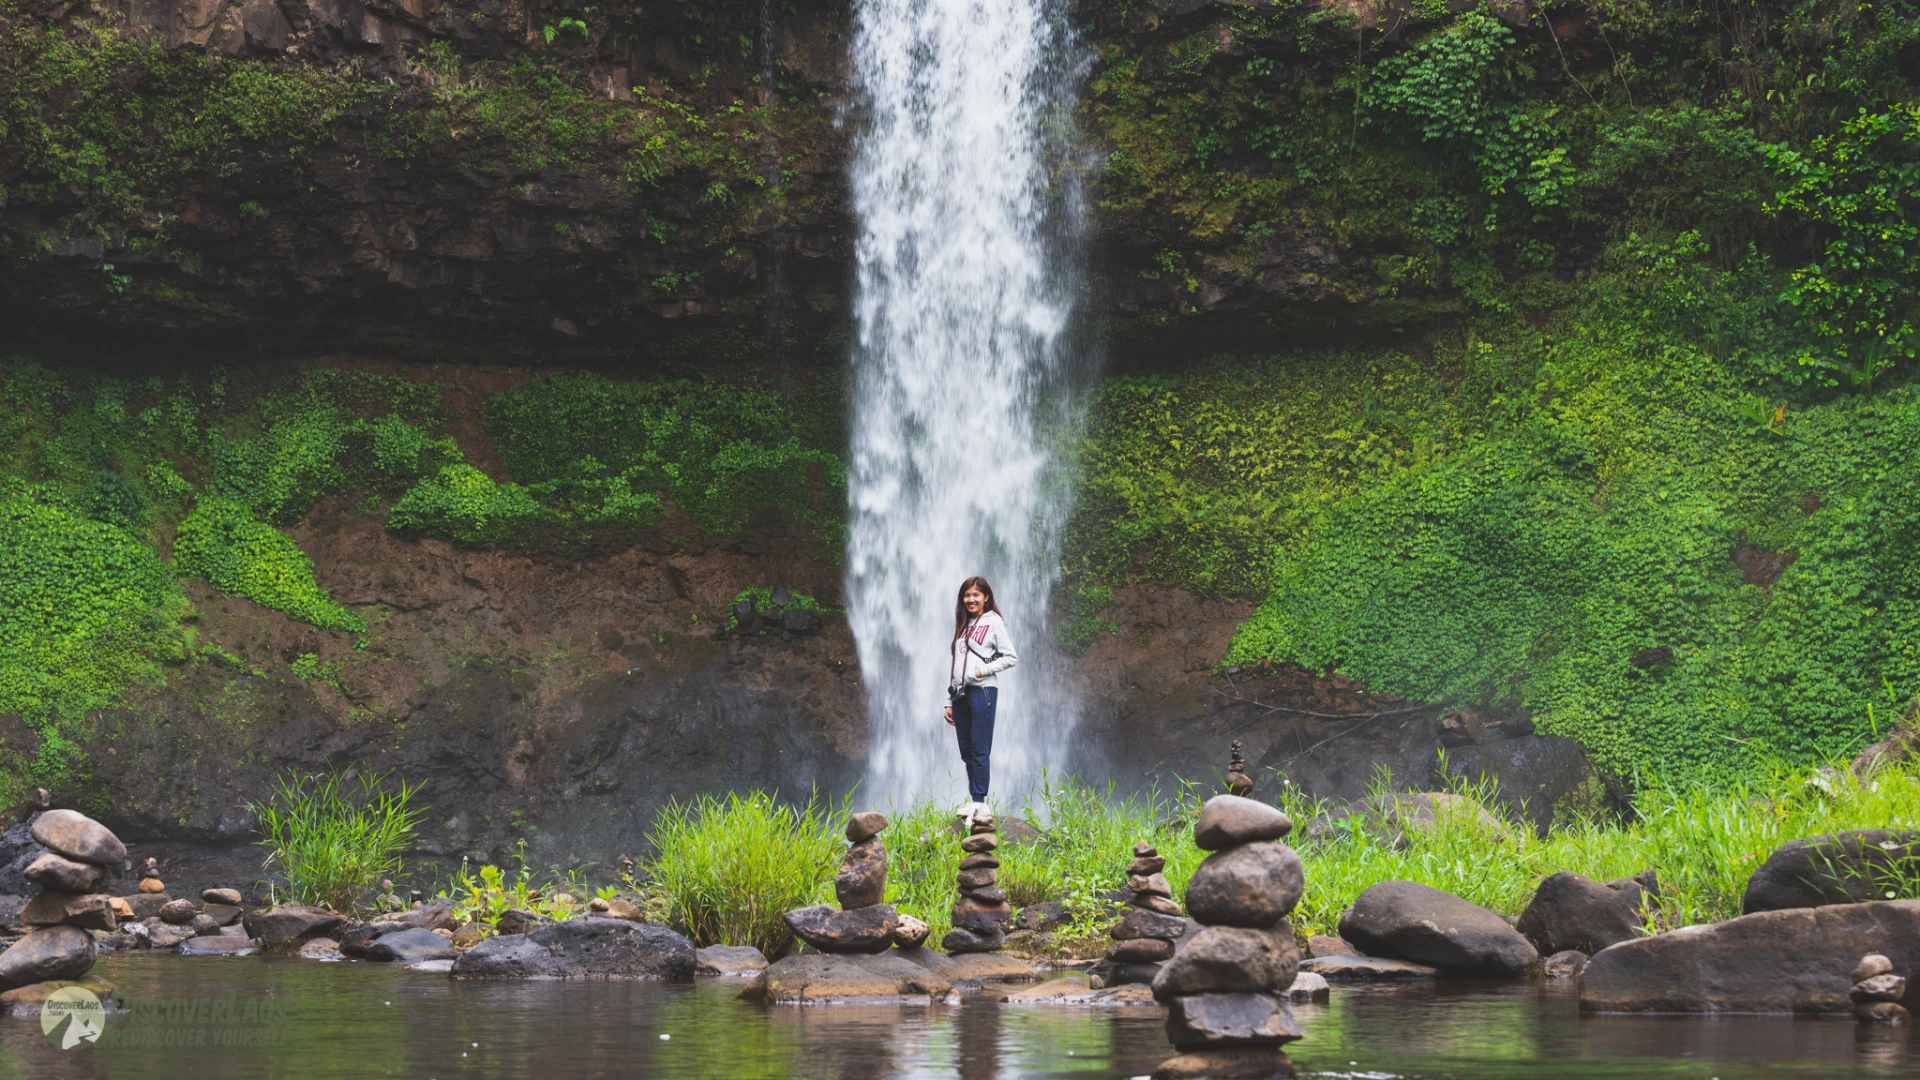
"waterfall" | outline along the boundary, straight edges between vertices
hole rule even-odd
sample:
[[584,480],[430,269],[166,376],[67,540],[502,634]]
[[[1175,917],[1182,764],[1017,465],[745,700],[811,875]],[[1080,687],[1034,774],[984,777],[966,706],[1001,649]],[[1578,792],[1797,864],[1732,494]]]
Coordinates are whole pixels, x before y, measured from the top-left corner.
[[858,218],[855,372],[849,488],[848,608],[869,701],[871,739],[864,799],[963,798],[966,783],[952,731],[940,718],[958,584],[973,573],[989,578],[1023,659],[1018,669],[1002,676],[994,746],[992,801],[1003,806],[1063,758],[1075,716],[1073,702],[1045,669],[1046,608],[1057,572],[1059,533],[1067,504],[1057,453],[1070,434],[1077,404],[1065,337],[1077,278],[1078,207],[1060,164],[1079,53],[1059,9],[1047,0],[858,0],[852,55],[862,111],[851,176]]

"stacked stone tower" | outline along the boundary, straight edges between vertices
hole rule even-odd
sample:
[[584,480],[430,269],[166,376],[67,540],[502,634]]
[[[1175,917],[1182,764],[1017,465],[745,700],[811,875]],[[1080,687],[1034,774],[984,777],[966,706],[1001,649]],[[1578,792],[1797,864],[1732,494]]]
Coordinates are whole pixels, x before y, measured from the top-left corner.
[[1165,860],[1152,845],[1141,841],[1134,846],[1134,858],[1127,868],[1129,913],[1108,931],[1116,942],[1107,952],[1097,972],[1109,986],[1152,982],[1159,972],[1161,964],[1174,956],[1174,942],[1186,931],[1182,908],[1172,900],[1170,887],[1164,875]]
[[1247,797],[1253,792],[1254,782],[1246,772],[1242,752],[1242,742],[1236,738],[1230,745],[1230,759],[1226,775],[1228,792],[1236,796]]
[[888,825],[885,815],[871,811],[851,815],[845,830],[851,844],[835,877],[835,891],[841,910],[822,905],[789,911],[784,918],[794,933],[809,945],[827,953],[878,953],[892,947],[902,919],[893,906],[883,903],[887,868],[887,852],[879,835]]
[[0,990],[59,980],[78,980],[92,968],[97,954],[92,930],[113,931],[117,926],[115,900],[105,892],[114,868],[124,865],[128,854],[122,842],[105,826],[71,809],[47,810],[35,819],[30,830],[32,839],[47,849],[26,868],[25,876],[43,889],[22,910],[19,921],[34,928],[0,956]]
[[995,853],[999,844],[995,822],[991,815],[979,814],[972,821],[969,835],[960,843],[964,854],[958,875],[959,895],[952,909],[952,928],[941,941],[942,947],[950,954],[995,952],[1004,944],[1012,915],[1005,893],[997,884],[997,873],[1000,863]]
[[1204,926],[1162,968],[1151,984],[1155,999],[1168,1007],[1167,1034],[1181,1054],[1162,1063],[1153,1075],[1158,1080],[1186,1080],[1203,1077],[1263,1080],[1294,1075],[1281,1046],[1303,1035],[1284,1001],[1298,971],[1299,955],[1286,917],[1302,894],[1303,878],[1298,856],[1278,841],[1290,831],[1291,821],[1273,806],[1229,794],[1209,799],[1194,827],[1197,846],[1210,853],[1189,881],[1185,900],[1192,917]]
[[1910,1012],[1900,1003],[1906,992],[1906,977],[1895,974],[1892,961],[1883,954],[1869,954],[1862,957],[1852,974],[1854,981],[1849,997],[1855,1004],[1855,1014],[1860,1022],[1902,1025],[1910,1022]]

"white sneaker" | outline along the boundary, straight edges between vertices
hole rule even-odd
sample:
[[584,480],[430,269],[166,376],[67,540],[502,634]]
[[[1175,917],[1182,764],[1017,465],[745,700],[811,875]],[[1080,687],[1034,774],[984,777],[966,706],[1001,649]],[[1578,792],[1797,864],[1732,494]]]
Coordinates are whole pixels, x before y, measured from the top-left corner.
[[991,811],[984,802],[970,801],[959,809],[957,816],[963,819],[964,824],[971,827],[978,818],[985,817],[991,817]]

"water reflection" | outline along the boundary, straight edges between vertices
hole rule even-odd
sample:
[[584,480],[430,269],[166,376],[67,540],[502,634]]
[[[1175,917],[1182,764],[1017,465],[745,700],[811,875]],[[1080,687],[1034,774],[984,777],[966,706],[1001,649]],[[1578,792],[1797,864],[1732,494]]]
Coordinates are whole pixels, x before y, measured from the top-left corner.
[[[0,1020],[0,1077],[214,1080],[287,1077],[308,1080],[393,1076],[436,1080],[544,1077],[654,1077],[702,1080],[802,1077],[826,1080],[994,1080],[1122,1078],[1145,1075],[1170,1052],[1157,1009],[1097,1010],[1002,1005],[983,996],[958,1006],[763,1008],[737,1001],[738,982],[707,980],[687,987],[647,983],[463,983],[366,964],[316,964],[302,960],[109,956],[101,971],[137,1003],[196,998],[281,1002],[291,1013],[265,1046],[217,1046],[213,1032],[248,1026],[191,1020],[149,1027],[208,1031],[198,1044],[157,1047],[106,1046],[61,1051],[42,1037],[37,1020]],[[1291,1049],[1303,1075],[1327,1077],[1490,1078],[1739,1078],[1915,1075],[1916,1055],[1910,1029],[1862,1028],[1845,1019],[1624,1017],[1582,1016],[1571,988],[1559,985],[1444,983],[1417,987],[1340,990],[1328,1005],[1296,1007],[1309,1038]]]

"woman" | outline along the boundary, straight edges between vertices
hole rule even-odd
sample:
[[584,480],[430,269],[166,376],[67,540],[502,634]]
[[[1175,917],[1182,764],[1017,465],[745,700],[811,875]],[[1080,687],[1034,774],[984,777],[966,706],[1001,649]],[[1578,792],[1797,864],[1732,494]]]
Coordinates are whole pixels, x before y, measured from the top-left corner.
[[998,692],[996,674],[1015,667],[1018,657],[1004,620],[995,603],[991,587],[984,577],[974,575],[962,583],[956,605],[954,636],[950,646],[948,693],[950,704],[945,711],[946,722],[955,727],[961,757],[967,771],[970,802],[959,811],[969,822],[988,812],[985,801],[989,788],[989,765]]

